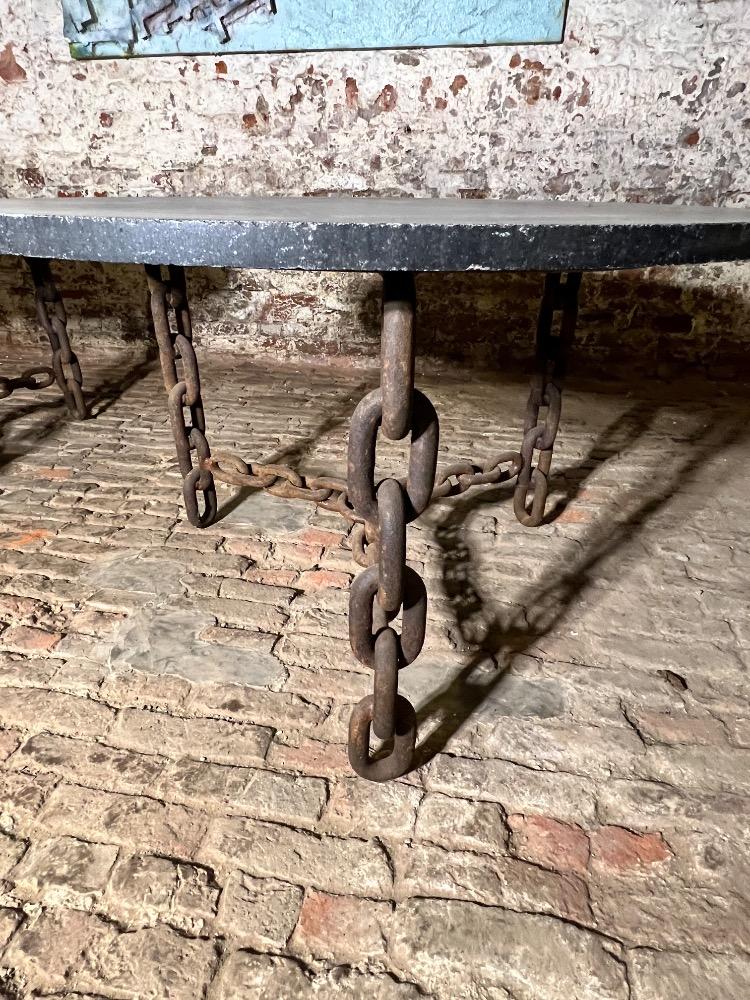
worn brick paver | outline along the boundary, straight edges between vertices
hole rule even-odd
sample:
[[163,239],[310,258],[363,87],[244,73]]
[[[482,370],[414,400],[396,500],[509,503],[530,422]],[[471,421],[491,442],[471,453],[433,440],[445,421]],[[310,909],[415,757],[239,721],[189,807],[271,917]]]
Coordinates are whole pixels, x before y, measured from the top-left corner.
[[[403,689],[419,709],[420,767],[400,781],[377,786],[352,777],[344,751],[348,713],[372,681],[348,650],[346,609],[354,566],[341,520],[307,505],[220,487],[221,520],[202,533],[185,521],[160,375],[144,370],[121,395],[115,385],[132,360],[85,359],[97,418],[80,424],[66,419],[55,390],[14,394],[0,409],[0,996],[127,998],[372,998],[376,1000],[629,1000],[744,997],[750,992],[750,687],[749,417],[748,394],[735,385],[571,382],[555,459],[550,522],[536,531],[521,528],[512,516],[509,487],[487,487],[436,505],[410,531],[409,558],[429,583],[429,634],[422,657],[402,674]],[[348,417],[373,378],[365,372],[265,367],[212,356],[203,369],[209,436],[216,449],[343,474]],[[424,376],[442,419],[442,455],[481,459],[518,443],[526,389],[522,377]],[[386,442],[378,452],[384,469],[399,469],[403,450]]]

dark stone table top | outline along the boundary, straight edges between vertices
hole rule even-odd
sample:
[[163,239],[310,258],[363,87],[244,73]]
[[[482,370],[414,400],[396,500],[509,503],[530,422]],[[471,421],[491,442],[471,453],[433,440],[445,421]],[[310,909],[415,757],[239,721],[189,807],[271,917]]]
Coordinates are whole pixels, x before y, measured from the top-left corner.
[[151,198],[116,198],[0,200],[0,253],[62,259],[278,269],[350,271],[410,270],[414,271],[593,270],[750,259],[750,209],[693,207],[642,204],[443,199],[316,198]]

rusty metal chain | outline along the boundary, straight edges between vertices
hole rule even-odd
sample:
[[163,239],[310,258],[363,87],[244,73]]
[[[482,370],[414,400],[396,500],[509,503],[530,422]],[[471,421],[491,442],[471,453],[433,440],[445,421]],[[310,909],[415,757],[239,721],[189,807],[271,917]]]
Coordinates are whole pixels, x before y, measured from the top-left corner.
[[[362,567],[370,566],[377,558],[377,550],[369,550],[372,533],[364,519],[356,513],[349,498],[348,485],[344,480],[329,476],[305,476],[288,466],[245,461],[238,455],[225,451],[215,451],[204,464],[216,480],[240,487],[262,489],[275,496],[308,501],[342,516],[350,525],[349,537],[355,562]],[[431,500],[457,496],[475,486],[505,482],[515,477],[523,464],[519,452],[505,451],[480,465],[465,462],[454,464],[441,471],[437,478]],[[398,479],[405,487],[407,479]]]
[[85,419],[87,410],[82,391],[82,374],[78,359],[71,347],[67,330],[67,317],[65,307],[59,292],[55,285],[49,261],[41,258],[26,258],[34,284],[38,318],[47,335],[53,352],[52,367],[55,379],[63,395],[69,411],[79,419]]
[[[468,462],[458,462],[442,470],[436,480],[436,485],[432,495],[433,500],[461,495],[474,486],[500,483],[505,482],[517,476],[522,464],[520,452],[504,451],[479,465]],[[511,468],[505,469],[506,464]]]
[[7,398],[17,389],[40,390],[48,388],[56,381],[53,369],[46,366],[37,368],[27,369],[19,377],[9,378],[0,376],[0,400]]
[[[200,527],[210,524],[216,516],[215,480],[239,487],[262,489],[278,497],[305,500],[341,515],[350,525],[350,541],[355,562],[366,569],[380,560],[380,529],[375,486],[356,508],[347,481],[328,475],[306,476],[283,464],[247,461],[227,451],[211,453],[206,437],[198,367],[193,346],[183,268],[169,267],[169,281],[163,279],[161,266],[146,265],[154,322],[165,385],[170,396],[170,418],[184,483],[185,501],[190,522]],[[537,330],[536,371],[527,405],[521,452],[503,451],[482,463],[456,462],[443,469],[435,480],[430,497],[418,496],[419,505],[460,495],[475,486],[504,483],[518,476],[514,497],[514,511],[521,524],[535,527],[543,522],[553,450],[560,420],[562,389],[568,352],[574,333],[581,274],[571,271],[563,282],[561,273],[547,274]],[[402,440],[413,428],[414,406],[418,422],[432,405],[414,389],[413,275],[385,274],[381,389],[360,404],[351,438],[373,476],[375,445],[379,425],[390,440]],[[423,460],[424,443],[414,437],[408,477],[393,479],[401,488],[412,511],[415,471]],[[553,333],[553,321],[557,311],[562,313],[559,333]],[[198,512],[197,492],[204,492],[205,513]],[[174,311],[177,333],[170,329],[169,308]],[[190,424],[184,419],[184,407],[190,408]],[[540,451],[536,466],[532,463],[534,450]],[[194,469],[191,452],[196,451],[197,464]],[[527,503],[530,490],[533,494],[530,510]],[[178,376],[177,361],[181,361],[182,374]]]
[[[527,405],[524,426],[524,435],[520,454],[521,462],[514,494],[514,513],[523,526],[536,527],[543,522],[549,487],[549,476],[555,442],[559,427],[562,403],[562,392],[568,357],[575,330],[581,274],[577,272],[570,272],[563,283],[561,274],[555,273],[546,276],[538,323],[536,347],[536,368]],[[555,312],[561,312],[559,333],[553,332]],[[539,451],[537,466],[533,466],[533,454],[535,449]],[[528,506],[528,493],[532,491],[531,507]],[[541,413],[543,409],[547,410],[542,419]]]
[[[168,280],[164,280],[161,266],[145,265],[151,300],[151,308],[165,387],[167,391],[169,416],[183,482],[183,491],[188,519],[195,527],[206,527],[214,521],[218,507],[213,475],[208,465],[212,454],[206,436],[206,425],[201,393],[198,365],[192,342],[192,327],[188,304],[184,268],[169,265]],[[200,512],[198,492],[203,493],[204,509]],[[170,323],[170,308],[174,317],[174,331]],[[185,408],[190,412],[190,423],[185,420]],[[196,453],[197,464],[193,465],[192,451]]]
[[245,488],[260,488],[277,497],[306,500],[331,511],[338,513],[352,525],[359,521],[348,500],[348,487],[344,480],[329,476],[305,476],[285,465],[270,463],[246,462],[234,453],[222,451],[213,453],[204,465],[218,481]]
[[[414,387],[414,321],[415,303],[413,275],[385,275],[384,280],[384,302],[381,387],[368,394],[357,407],[351,422],[348,457],[348,494],[369,546],[366,556],[371,565],[353,581],[350,593],[349,624],[351,649],[358,661],[374,670],[373,694],[361,700],[353,710],[349,726],[349,760],[354,771],[362,777],[379,782],[402,776],[413,763],[417,729],[415,708],[398,692],[398,671],[414,661],[422,649],[426,631],[427,595],[423,579],[406,563],[406,527],[428,507],[434,491],[439,435],[438,417],[431,402]],[[410,437],[408,472],[404,480],[391,477],[375,482],[376,445],[380,431],[392,441]],[[381,752],[373,757],[370,747],[371,732],[386,745]],[[401,635],[390,624],[401,614]]]
[[[481,464],[458,461],[436,474],[440,424],[433,404],[414,385],[414,336],[415,296],[413,275],[384,274],[381,386],[361,400],[351,420],[346,481],[328,476],[304,476],[279,463],[246,462],[234,453],[209,451],[183,268],[169,266],[167,280],[159,266],[146,265],[153,318],[189,521],[200,528],[213,522],[217,512],[215,480],[242,487],[261,488],[278,497],[304,499],[340,514],[350,523],[353,557],[365,569],[351,585],[349,609],[349,641],[357,661],[373,670],[373,694],[357,703],[350,717],[348,747],[350,764],[358,775],[378,783],[404,775],[414,763],[417,731],[416,710],[399,692],[399,671],[418,658],[426,638],[427,594],[423,579],[407,563],[406,526],[420,516],[433,500],[461,495],[474,486],[503,483],[518,476],[514,497],[514,512],[523,525],[540,525],[544,516],[548,477],[559,421],[567,352],[573,336],[581,274],[570,273],[563,284],[560,274],[547,275],[537,335],[537,368],[527,406],[521,452],[503,451]],[[407,475],[376,480],[376,451],[380,432],[392,442],[410,438]],[[553,320],[556,312],[562,313],[559,333],[552,334]],[[373,754],[371,734],[384,744]],[[203,492],[204,510],[200,513],[197,494]],[[534,449],[540,452],[536,468],[532,467]],[[533,490],[531,510],[526,507],[529,490]],[[393,625],[400,618],[400,633]]]

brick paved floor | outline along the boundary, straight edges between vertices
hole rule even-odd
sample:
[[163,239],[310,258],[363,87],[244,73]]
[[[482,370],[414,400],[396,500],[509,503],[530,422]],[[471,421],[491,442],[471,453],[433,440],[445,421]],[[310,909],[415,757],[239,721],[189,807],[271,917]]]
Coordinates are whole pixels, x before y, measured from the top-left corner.
[[[85,373],[102,401],[97,419],[77,425],[63,415],[56,392],[18,393],[0,404],[0,981],[8,997],[332,998],[518,1000],[658,1000],[750,996],[750,812],[748,460],[750,399],[728,386],[570,385],[555,464],[556,520],[539,530],[523,529],[513,519],[508,488],[487,487],[435,506],[411,532],[410,557],[429,581],[429,640],[419,663],[403,672],[403,688],[418,707],[423,747],[419,771],[381,787],[351,777],[343,747],[349,710],[371,685],[347,649],[345,608],[353,567],[338,518],[303,504],[223,489],[223,518],[208,532],[194,530],[184,521],[160,376],[130,360],[85,360]],[[372,376],[313,369],[262,369],[213,357],[203,369],[211,441],[256,456],[342,472],[347,419]],[[521,378],[421,378],[442,416],[443,455],[483,457],[517,442],[526,389]],[[401,460],[396,446],[382,452],[386,467]]]

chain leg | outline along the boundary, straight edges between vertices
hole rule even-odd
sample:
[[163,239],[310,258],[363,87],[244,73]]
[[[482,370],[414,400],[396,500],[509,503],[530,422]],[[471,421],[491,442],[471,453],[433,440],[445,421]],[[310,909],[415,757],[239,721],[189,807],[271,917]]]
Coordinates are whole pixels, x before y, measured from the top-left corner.
[[41,258],[25,258],[34,284],[38,319],[48,337],[52,350],[52,367],[56,381],[63,395],[67,407],[72,416],[82,420],[88,415],[82,391],[82,374],[77,357],[71,348],[67,330],[67,316],[62,298],[55,284],[49,260]]
[[[439,433],[438,417],[428,398],[414,388],[414,339],[415,291],[413,274],[383,274],[384,296],[381,387],[362,399],[352,418],[348,457],[348,494],[356,515],[364,521],[364,538],[370,543],[367,555],[368,568],[354,580],[350,594],[349,620],[350,642],[355,657],[374,671],[374,692],[354,707],[349,726],[349,759],[353,770],[363,778],[380,782],[404,775],[413,764],[417,730],[415,708],[398,693],[398,671],[414,661],[423,647],[426,628],[427,596],[424,582],[406,562],[406,526],[426,509],[434,491]],[[378,432],[395,441],[411,436],[408,474],[404,481],[391,477],[375,483],[375,461]],[[370,749],[371,730],[385,745],[383,752],[373,756]],[[400,636],[390,624],[400,612],[402,620]]]
[[[184,268],[169,265],[167,280],[160,265],[145,265],[150,295],[151,310],[164,382],[168,397],[169,416],[183,482],[183,490],[188,519],[195,527],[207,527],[216,519],[218,506],[214,479],[209,467],[211,455],[207,439],[198,365],[192,341],[192,330]],[[198,492],[203,494],[204,508],[201,514],[198,501]],[[185,407],[190,410],[190,425],[185,422]],[[197,456],[197,465],[193,466],[192,451]],[[174,329],[170,321],[170,309],[174,318]]]
[[[569,272],[564,279],[561,273],[551,273],[546,276],[543,296],[538,321],[536,343],[536,370],[532,379],[525,417],[520,469],[514,495],[514,511],[519,522],[526,526],[535,527],[543,523],[549,486],[549,477],[554,447],[561,416],[563,386],[567,368],[569,352],[573,342],[578,311],[578,298],[582,277],[580,272]],[[561,314],[558,333],[553,330],[557,312]],[[533,467],[533,453],[536,448],[539,452],[537,466]],[[547,407],[546,415],[540,423],[540,409]],[[531,509],[527,504],[530,490],[532,494]]]

